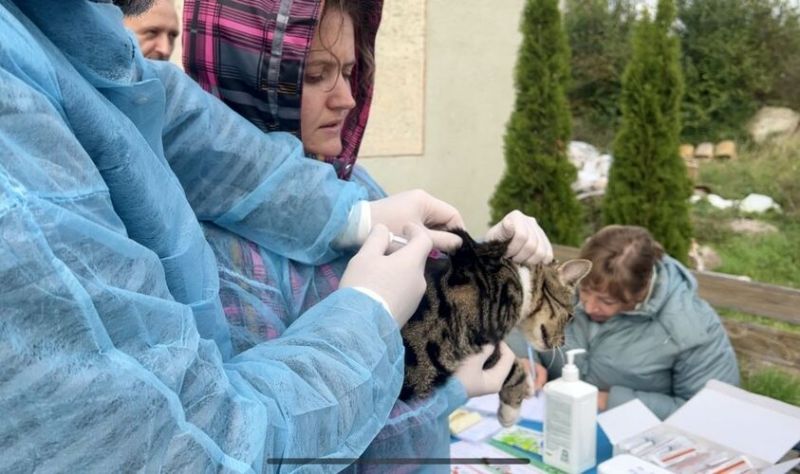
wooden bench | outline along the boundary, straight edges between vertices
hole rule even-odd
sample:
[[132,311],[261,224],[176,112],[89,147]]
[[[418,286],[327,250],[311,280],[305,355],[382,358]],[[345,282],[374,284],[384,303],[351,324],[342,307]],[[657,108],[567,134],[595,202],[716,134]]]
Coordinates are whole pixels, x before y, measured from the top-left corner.
[[[789,288],[742,280],[733,276],[711,272],[693,272],[699,284],[699,295],[716,308],[723,308],[759,316],[800,326],[800,291]],[[739,321],[729,318],[722,318],[743,370],[756,370],[767,367],[774,367],[800,377],[800,333],[785,331],[762,325]],[[578,248],[555,245],[554,250],[557,259],[562,260],[578,257]]]

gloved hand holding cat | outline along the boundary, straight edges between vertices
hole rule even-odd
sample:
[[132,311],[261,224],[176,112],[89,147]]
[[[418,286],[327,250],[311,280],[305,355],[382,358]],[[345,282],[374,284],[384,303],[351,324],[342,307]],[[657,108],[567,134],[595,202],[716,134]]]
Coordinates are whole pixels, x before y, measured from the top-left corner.
[[484,365],[495,350],[495,346],[491,344],[485,345],[479,353],[465,357],[457,370],[453,374],[463,385],[468,397],[474,397],[499,392],[515,360],[514,354],[508,345],[504,342],[499,342],[500,358],[494,366],[484,369]]
[[553,260],[553,251],[549,240],[535,218],[526,215],[517,209],[508,214],[488,231],[485,237],[486,241],[509,241],[505,256],[516,263],[527,265],[533,265],[541,263],[548,264]]
[[393,234],[402,235],[403,226],[410,222],[425,226],[435,248],[446,251],[454,250],[461,246],[461,238],[449,232],[445,232],[444,229],[464,228],[465,224],[460,214],[453,206],[435,198],[422,190],[412,190],[395,194],[383,199],[373,201],[369,203],[372,224],[384,224]]
[[389,231],[386,226],[379,224],[373,227],[371,232],[359,251],[349,262],[340,282],[340,288],[348,288],[365,289],[381,298],[386,304],[393,318],[402,327],[414,312],[426,288],[426,283],[423,272],[426,259],[432,248],[432,241],[425,229],[417,225],[407,224],[402,232],[408,238],[408,243],[393,253],[386,255],[389,244]]

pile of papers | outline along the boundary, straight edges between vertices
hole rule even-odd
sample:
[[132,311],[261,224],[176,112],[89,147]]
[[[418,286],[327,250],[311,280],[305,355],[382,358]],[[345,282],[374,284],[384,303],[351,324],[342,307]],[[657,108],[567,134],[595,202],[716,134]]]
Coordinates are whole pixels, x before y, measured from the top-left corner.
[[[546,465],[536,455],[541,455],[542,435],[540,430],[518,425],[507,428],[502,427],[495,416],[499,405],[499,397],[495,394],[471,399],[467,405],[451,414],[450,419],[451,434],[459,440],[451,444],[451,473],[490,474],[509,473],[514,474],[547,473],[553,474],[562,472]],[[520,415],[524,420],[541,422],[544,414],[544,397],[541,395],[524,400]]]

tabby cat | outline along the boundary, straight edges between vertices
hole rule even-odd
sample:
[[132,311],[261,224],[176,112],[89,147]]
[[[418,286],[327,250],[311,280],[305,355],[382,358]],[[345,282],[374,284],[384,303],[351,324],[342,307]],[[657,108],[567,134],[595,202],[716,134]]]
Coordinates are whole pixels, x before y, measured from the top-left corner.
[[[483,345],[500,343],[516,325],[537,350],[546,350],[563,345],[565,326],[572,316],[574,294],[577,284],[592,268],[589,260],[571,260],[561,264],[521,266],[504,257],[509,242],[476,243],[465,231],[453,231],[463,239],[463,246],[448,259],[429,259],[426,269],[427,290],[417,310],[401,331],[405,346],[405,379],[400,398],[406,400],[416,396],[425,397],[450,377],[465,357],[480,352]],[[530,390],[523,367],[516,360],[499,394],[501,402],[497,417],[505,427],[517,421],[521,403]],[[487,360],[485,367],[492,367],[499,358],[499,348]]]

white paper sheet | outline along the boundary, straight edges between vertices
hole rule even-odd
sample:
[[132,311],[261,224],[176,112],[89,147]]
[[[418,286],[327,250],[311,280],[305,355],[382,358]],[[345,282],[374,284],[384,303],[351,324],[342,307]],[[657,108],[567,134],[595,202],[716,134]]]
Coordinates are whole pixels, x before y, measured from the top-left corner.
[[463,440],[476,442],[485,440],[503,429],[503,428],[496,418],[492,417],[484,417],[481,421],[474,425],[457,434],[457,438]]
[[[524,419],[543,422],[545,407],[545,401],[543,393],[541,392],[535,396],[523,400],[520,416]],[[499,405],[499,397],[496,393],[470,399],[465,406],[469,409],[489,414],[496,415]]]
[[[469,464],[453,464],[451,467],[451,473],[456,474],[532,474],[544,472],[531,465],[525,464],[497,465],[487,465],[475,463]],[[479,458],[512,459],[515,457],[507,453],[485,443],[475,443],[464,441],[460,441],[452,444],[450,452],[451,458]]]
[[612,445],[650,429],[662,423],[639,399],[634,399],[607,411],[598,414],[597,421],[609,439]]
[[499,406],[499,397],[497,393],[471,398],[469,399],[465,406],[468,409],[474,410],[489,414],[496,414]]
[[612,458],[602,463],[598,467],[597,474],[670,474],[670,471],[663,469],[658,466],[627,454],[623,454]]
[[672,415],[665,423],[744,453],[750,454],[774,464],[800,439],[800,419],[779,412],[741,399],[729,394],[714,390],[704,389]]

